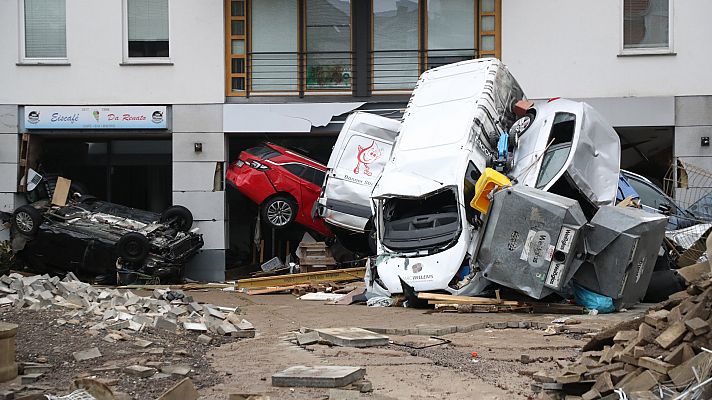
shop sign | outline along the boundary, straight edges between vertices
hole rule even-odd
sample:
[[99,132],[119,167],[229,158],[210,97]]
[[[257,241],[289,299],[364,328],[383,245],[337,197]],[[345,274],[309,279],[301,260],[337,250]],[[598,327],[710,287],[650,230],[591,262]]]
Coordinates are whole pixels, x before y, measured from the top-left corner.
[[166,129],[166,106],[49,106],[25,106],[25,128],[30,129]]

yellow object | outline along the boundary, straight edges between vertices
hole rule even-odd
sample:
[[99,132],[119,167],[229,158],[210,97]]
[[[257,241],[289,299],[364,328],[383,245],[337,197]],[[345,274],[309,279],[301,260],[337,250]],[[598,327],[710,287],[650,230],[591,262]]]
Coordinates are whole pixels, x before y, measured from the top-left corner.
[[484,214],[488,213],[490,202],[489,195],[495,187],[502,187],[511,185],[511,181],[504,175],[491,168],[486,168],[484,172],[477,181],[475,187],[475,195],[470,204],[470,206]]

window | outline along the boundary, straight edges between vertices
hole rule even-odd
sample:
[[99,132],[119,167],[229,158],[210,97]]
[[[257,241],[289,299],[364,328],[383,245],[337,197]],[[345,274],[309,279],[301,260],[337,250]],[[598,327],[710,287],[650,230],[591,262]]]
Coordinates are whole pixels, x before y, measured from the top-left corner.
[[560,171],[567,161],[571,146],[571,143],[563,143],[558,145],[550,147],[543,156],[542,164],[536,184],[536,188],[541,189],[551,182],[551,181]]
[[434,68],[441,65],[473,58],[475,54],[475,7],[474,0],[427,0],[427,34],[428,68]]
[[307,0],[306,7],[306,35],[307,67],[306,71],[307,89],[351,89],[351,7],[350,0]]
[[231,0],[226,3],[228,6],[226,13],[227,23],[226,28],[226,40],[228,61],[228,65],[226,66],[228,95],[245,95],[247,92],[247,60],[248,44],[247,39],[248,35],[247,10],[246,0]]
[[672,1],[668,0],[623,0],[623,53],[662,52],[668,52],[672,49],[671,42],[671,29]]
[[296,176],[301,177],[304,173],[307,168],[307,167],[301,164],[293,163],[289,163],[291,164],[283,164],[283,167],[288,171]]
[[322,186],[325,178],[325,173],[317,169],[311,167],[307,167],[303,173],[302,178],[318,186]]
[[298,91],[298,62],[297,58],[298,44],[298,13],[297,2],[293,0],[271,0],[269,1],[251,1],[251,8],[251,91]]
[[418,0],[401,0],[399,1],[374,1],[373,6],[373,86],[374,90],[413,89],[419,75],[419,60],[418,56],[419,40],[419,31]]
[[501,29],[501,0],[479,0],[479,57],[495,57],[500,58],[501,52],[501,39],[500,35]]
[[151,59],[163,58],[167,59],[169,55],[169,29],[168,0],[125,0],[126,32],[125,55],[130,59],[146,58]]
[[23,33],[24,44],[21,46],[23,59],[66,59],[67,55],[66,42],[66,9],[65,0],[24,0],[21,10],[24,28]]

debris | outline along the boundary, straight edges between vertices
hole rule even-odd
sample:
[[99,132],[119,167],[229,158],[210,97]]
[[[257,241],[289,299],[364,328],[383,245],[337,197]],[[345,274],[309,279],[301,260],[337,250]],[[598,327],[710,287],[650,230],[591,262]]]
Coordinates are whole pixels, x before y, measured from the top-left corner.
[[146,378],[154,375],[157,371],[155,368],[138,365],[134,365],[123,368],[123,372],[141,378]]
[[337,301],[341,299],[346,296],[343,294],[327,293],[321,292],[315,293],[308,293],[298,298],[301,300],[324,301],[329,301],[333,302]]
[[89,349],[72,353],[73,356],[75,360],[80,362],[92,359],[101,357],[102,356],[98,348],[94,347]]
[[383,346],[388,344],[389,340],[388,336],[383,335],[368,331],[361,328],[349,327],[351,328],[330,328],[316,329],[315,331],[319,333],[320,338],[335,345],[345,347],[362,347]]
[[334,270],[310,272],[304,273],[274,276],[275,277],[262,277],[238,280],[236,287],[240,289],[263,288],[268,287],[287,286],[312,283],[313,284],[324,282],[337,282],[362,280],[365,272],[365,268],[359,267],[357,268],[350,268]]
[[315,331],[313,331],[306,333],[297,333],[296,336],[297,344],[301,346],[307,346],[305,345],[315,344],[319,342],[320,338],[319,332]]
[[197,339],[199,343],[203,344],[204,345],[209,345],[210,343],[213,339],[209,336],[202,334],[200,335],[199,335]]
[[33,383],[42,378],[44,374],[42,373],[33,373],[31,374],[20,375],[22,385],[23,384],[29,384]]
[[281,268],[285,265],[280,261],[279,257],[274,257],[261,265],[260,268],[261,266],[262,271],[270,271]]
[[173,365],[166,366],[161,368],[161,372],[171,374],[171,375],[184,377],[188,375],[191,371],[191,367],[189,365],[181,364]]
[[336,388],[345,386],[363,378],[366,372],[365,368],[360,367],[338,366],[294,366],[272,375],[272,385],[280,387],[309,387]]
[[197,400],[199,396],[197,391],[190,378],[185,378],[160,396],[157,400]]

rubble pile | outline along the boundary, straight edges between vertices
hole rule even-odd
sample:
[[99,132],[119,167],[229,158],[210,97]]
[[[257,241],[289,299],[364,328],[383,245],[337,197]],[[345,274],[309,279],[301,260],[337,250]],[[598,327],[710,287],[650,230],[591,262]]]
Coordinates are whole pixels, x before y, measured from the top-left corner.
[[[707,279],[692,285],[685,291],[674,294],[670,299],[650,309],[644,317],[622,323],[610,330],[607,338],[594,338],[577,362],[564,367],[563,372],[557,376],[539,375],[540,388],[562,389],[568,394],[571,388],[584,386],[588,391],[580,393],[585,400],[603,398],[618,399],[621,391],[631,398],[657,399],[662,398],[712,398],[712,306],[712,279]],[[650,397],[651,391],[656,397]]]
[[[0,309],[7,307],[24,308],[35,311],[52,307],[67,309],[69,319],[86,319],[94,323],[86,325],[90,331],[105,331],[109,332],[103,339],[110,341],[122,340],[122,336],[116,333],[125,330],[139,332],[147,328],[174,332],[180,329],[200,333],[198,340],[205,345],[212,340],[206,333],[243,338],[256,336],[254,326],[246,320],[239,317],[237,308],[228,308],[195,302],[192,297],[181,291],[154,289],[152,297],[140,297],[129,290],[122,291],[117,289],[99,288],[78,280],[74,274],[69,273],[62,279],[47,275],[23,276],[16,273],[0,276]],[[68,320],[59,319],[58,324],[68,323]]]

